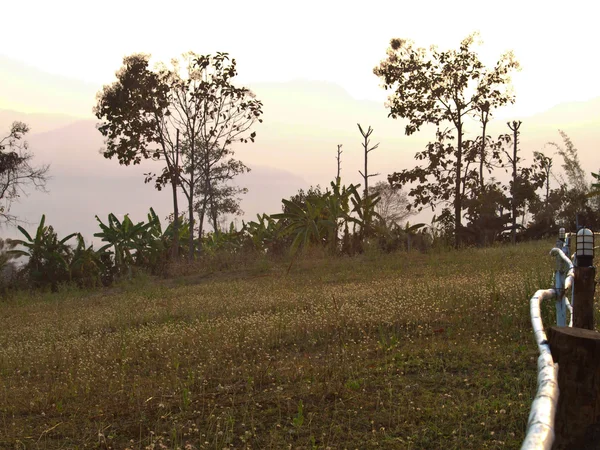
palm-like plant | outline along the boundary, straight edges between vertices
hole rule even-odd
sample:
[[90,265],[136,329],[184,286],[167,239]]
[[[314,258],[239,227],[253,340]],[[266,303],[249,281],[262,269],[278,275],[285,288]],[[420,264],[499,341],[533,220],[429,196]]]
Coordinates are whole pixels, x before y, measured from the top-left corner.
[[243,222],[242,229],[245,236],[249,237],[253,249],[261,253],[263,253],[268,250],[273,251],[280,237],[282,228],[282,221],[276,221],[273,217],[266,214],[261,215],[257,214],[257,222],[251,221],[247,223]]
[[353,206],[352,212],[354,215],[349,218],[349,222],[352,222],[354,227],[354,233],[356,234],[356,227],[359,227],[358,235],[361,241],[377,232],[376,227],[377,222],[381,222],[383,219],[377,212],[375,207],[380,200],[380,196],[379,193],[370,194],[363,198],[358,191],[359,185],[351,185],[351,195],[350,199]]
[[315,201],[315,205],[307,201],[304,208],[301,207],[289,200],[284,199],[282,200],[288,212],[270,215],[273,219],[286,221],[287,223],[282,230],[282,233],[288,234],[292,234],[294,237],[291,245],[290,252],[293,256],[300,248],[306,247],[309,242],[321,243],[326,235],[326,229],[327,225],[331,225],[331,219],[323,218],[325,201],[322,199]]
[[142,253],[145,249],[144,232],[153,225],[150,223],[145,223],[141,222],[134,224],[129,217],[129,214],[124,216],[123,221],[119,221],[113,213],[110,213],[108,217],[108,225],[103,223],[97,215],[96,217],[102,231],[93,235],[108,243],[101,248],[100,247],[99,252],[103,252],[111,248],[114,256],[114,263],[118,274],[122,274],[126,270],[129,276],[131,276],[131,268],[136,262],[136,258],[139,262],[144,258]]
[[26,250],[17,249],[6,252],[16,256],[24,256],[29,258],[27,265],[27,270],[32,283],[36,286],[42,287],[49,284],[55,293],[58,289],[58,283],[68,281],[69,277],[69,263],[72,256],[72,249],[67,245],[67,241],[74,237],[78,233],[73,233],[62,239],[58,239],[57,235],[52,226],[45,226],[45,215],[43,215],[33,238],[24,228],[18,226],[19,231],[24,235],[27,240],[14,240],[13,243],[23,246]]
[[593,197],[600,196],[600,172],[598,173],[591,173],[592,177],[596,179],[599,183],[595,183],[591,186],[593,190],[588,194],[589,197]]
[[80,286],[87,287],[95,287],[103,281],[103,277],[110,268],[105,266],[104,261],[108,258],[103,258],[104,251],[95,252],[92,245],[86,246],[85,241],[82,235],[78,232],[77,237],[77,245],[74,249],[69,268],[70,275],[70,279],[75,282]]

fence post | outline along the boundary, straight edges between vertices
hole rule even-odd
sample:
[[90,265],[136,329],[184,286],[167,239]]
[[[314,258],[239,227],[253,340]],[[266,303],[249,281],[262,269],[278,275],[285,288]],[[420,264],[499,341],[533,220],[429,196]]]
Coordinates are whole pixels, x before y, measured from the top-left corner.
[[594,310],[593,305],[595,285],[595,268],[593,267],[594,247],[594,236],[592,231],[587,228],[582,228],[577,232],[576,239],[576,260],[574,272],[573,308],[574,312],[573,323],[574,327],[594,330]]
[[576,251],[576,264],[574,270],[573,309],[573,327],[551,327],[549,331],[549,342],[553,359],[559,366],[558,374],[559,398],[555,420],[555,441],[553,449],[557,450],[570,449],[600,449],[600,333],[594,332],[593,302],[595,283],[595,269],[593,265],[593,234],[589,229],[583,228],[577,232]]

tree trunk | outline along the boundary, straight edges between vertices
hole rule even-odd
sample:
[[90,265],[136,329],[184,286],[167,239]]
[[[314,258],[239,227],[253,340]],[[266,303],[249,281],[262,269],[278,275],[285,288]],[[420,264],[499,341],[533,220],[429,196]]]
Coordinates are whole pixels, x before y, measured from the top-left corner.
[[206,205],[204,204],[200,207],[199,214],[199,230],[198,237],[201,241],[203,234],[203,226],[205,215],[205,211]]
[[[462,133],[462,123],[457,123],[457,154],[456,169],[455,192],[454,210],[455,218],[455,247],[458,248],[461,243],[461,233],[462,223],[461,219],[462,209],[461,177],[462,167],[463,138]],[[460,116],[460,110],[459,112],[459,118]]]
[[513,162],[512,160],[513,170],[512,174],[513,180],[511,197],[512,217],[512,227],[511,240],[513,245],[517,244],[516,243],[516,232],[517,216],[516,197],[515,199],[516,193],[517,171],[517,139],[516,130],[515,133],[513,154]]
[[178,168],[179,144],[179,129],[177,129],[176,138],[176,154],[175,167],[172,169],[176,172],[172,174],[173,205],[174,213],[173,234],[173,244],[172,253],[173,259],[177,260],[179,257],[179,215],[177,194]]
[[482,121],[483,125],[482,136],[481,148],[480,157],[480,165],[479,169],[480,185],[482,194],[484,190],[484,184],[483,171],[485,156],[486,133],[487,121],[487,113],[484,119],[482,114]]
[[189,253],[188,258],[189,261],[192,262],[194,258],[194,233],[193,231],[194,223],[193,202],[192,195],[190,192],[190,197],[188,207],[189,212],[188,216],[190,231],[188,246]]
[[518,132],[521,122],[513,121],[512,126],[508,123],[509,128],[513,131],[513,154],[512,161],[513,171],[512,175],[513,179],[511,193],[512,227],[511,240],[513,245],[517,244],[516,243],[517,213],[516,196],[517,188],[516,184],[517,180],[517,165],[518,143]]
[[188,247],[189,253],[188,257],[189,263],[193,261],[195,256],[194,247],[194,201],[195,179],[194,181],[195,167],[195,131],[196,130],[192,129],[191,144],[191,151],[190,158],[191,162],[190,179],[189,192],[188,205],[189,227],[189,236]]

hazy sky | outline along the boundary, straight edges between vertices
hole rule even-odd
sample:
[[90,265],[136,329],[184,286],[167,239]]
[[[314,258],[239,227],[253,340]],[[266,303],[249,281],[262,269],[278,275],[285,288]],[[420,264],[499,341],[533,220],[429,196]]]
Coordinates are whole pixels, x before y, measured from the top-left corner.
[[301,78],[336,82],[358,99],[382,100],[386,97],[371,69],[384,57],[390,37],[410,38],[423,47],[435,44],[442,48],[456,48],[463,37],[476,30],[480,32],[483,43],[479,50],[482,59],[491,65],[506,50],[513,50],[524,69],[513,77],[518,104],[504,114],[526,116],[562,102],[584,100],[600,96],[598,45],[599,40],[600,1],[553,2],[549,1],[411,1],[402,0],[361,2],[310,0],[299,2],[269,1],[197,1],[174,0],[159,2],[128,0],[77,1],[67,0],[41,1],[21,0],[2,3],[3,22],[0,28],[0,53],[49,72],[87,81],[100,85],[112,81],[124,55],[136,52],[151,53],[156,60],[167,60],[189,50],[199,53],[226,51],[237,58],[241,82],[284,81]]

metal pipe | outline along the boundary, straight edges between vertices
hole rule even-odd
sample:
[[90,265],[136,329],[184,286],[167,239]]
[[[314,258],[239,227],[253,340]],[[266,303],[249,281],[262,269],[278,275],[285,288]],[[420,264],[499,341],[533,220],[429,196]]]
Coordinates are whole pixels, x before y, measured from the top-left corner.
[[557,289],[547,289],[545,290],[538,290],[530,300],[530,307],[531,321],[536,341],[540,354],[538,358],[538,389],[530,411],[525,439],[520,450],[551,450],[555,438],[554,429],[554,420],[559,393],[557,376],[558,365],[554,363],[542,322],[540,305],[542,301],[556,297]]
[[558,257],[571,269],[573,268],[573,264],[571,260],[566,256],[562,249],[555,247],[550,251],[550,255]]
[[568,275],[573,269],[573,264],[564,252],[568,250],[568,241],[561,241],[560,238],[556,245],[558,245],[550,251],[550,255],[556,257],[556,270],[554,280],[554,286],[557,292],[556,301],[556,324],[559,326],[566,326],[566,313],[567,309],[571,312],[570,320],[572,323],[572,308],[565,294],[566,290],[565,282]]

